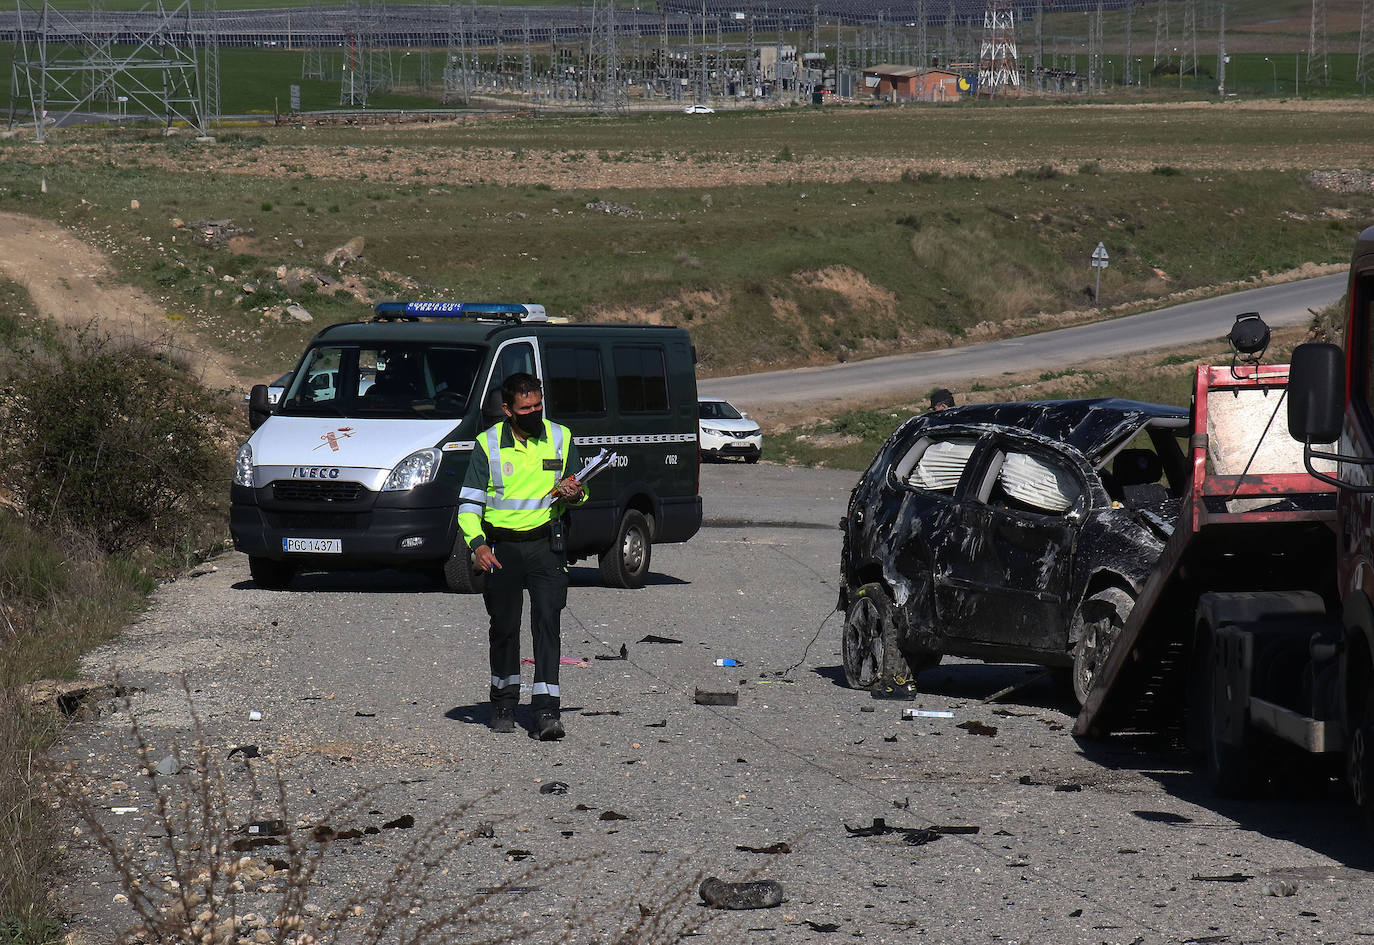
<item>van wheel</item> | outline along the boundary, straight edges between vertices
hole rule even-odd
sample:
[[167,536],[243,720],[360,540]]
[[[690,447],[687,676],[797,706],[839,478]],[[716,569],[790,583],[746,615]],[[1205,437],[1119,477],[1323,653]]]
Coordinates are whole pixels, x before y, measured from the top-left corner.
[[1348,708],[1348,728],[1350,740],[1346,753],[1346,776],[1353,798],[1368,833],[1374,837],[1374,694],[1365,694],[1360,705]]
[[633,589],[642,587],[648,574],[651,555],[651,535],[647,518],[637,510],[627,509],[618,528],[614,545],[599,556],[601,574],[608,586]]
[[270,590],[283,590],[288,588],[296,574],[296,566],[292,563],[263,557],[249,556],[250,577],[259,588]]
[[485,575],[473,568],[473,555],[463,542],[460,536],[453,552],[443,565],[442,570],[443,580],[448,590],[458,594],[480,594],[484,591]]

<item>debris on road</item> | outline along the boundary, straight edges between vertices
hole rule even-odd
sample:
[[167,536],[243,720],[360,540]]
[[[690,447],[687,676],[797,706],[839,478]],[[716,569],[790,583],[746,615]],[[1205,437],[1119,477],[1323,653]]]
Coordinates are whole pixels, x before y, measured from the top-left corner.
[[[666,644],[682,644],[681,640],[650,634],[637,641],[640,643]],[[622,645],[622,652],[626,649]]]
[[[905,720],[910,720],[920,718],[953,718],[955,714],[951,711],[939,710],[904,709],[901,717]],[[865,709],[862,711],[874,711],[871,707]]]
[[1206,882],[1239,883],[1249,881],[1253,876],[1236,872],[1235,873],[1220,875],[1203,875],[1195,874],[1190,877],[1191,881]]
[[726,706],[738,706],[738,692],[712,692],[699,689],[695,689],[694,704],[703,705]]
[[552,781],[540,785],[539,793],[543,794],[562,795],[566,795],[570,789],[567,783],[559,781]]
[[791,853],[792,849],[788,843],[784,842],[778,842],[761,848],[740,844],[736,846],[737,851],[763,854],[784,854]]
[[257,745],[250,744],[250,745],[233,746],[226,757],[226,759],[232,758],[237,754],[242,754],[245,759],[259,758],[260,751]]
[[783,887],[775,881],[769,880],[742,882],[727,882],[716,877],[709,877],[700,884],[699,893],[704,903],[714,908],[736,910],[770,908],[780,905],[784,898]]
[[997,728],[974,720],[970,720],[959,724],[955,727],[968,731],[971,734],[989,737],[995,737],[998,732]]
[[1283,897],[1290,897],[1295,895],[1298,890],[1296,883],[1288,880],[1267,880],[1261,887],[1261,893],[1266,896]]

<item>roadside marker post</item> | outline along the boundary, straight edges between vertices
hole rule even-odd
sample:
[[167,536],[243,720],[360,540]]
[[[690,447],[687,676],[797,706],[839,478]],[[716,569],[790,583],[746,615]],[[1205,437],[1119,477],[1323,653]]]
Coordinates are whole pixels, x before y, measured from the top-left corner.
[[1091,265],[1096,269],[1096,282],[1094,296],[1095,303],[1099,302],[1100,298],[1101,271],[1109,266],[1109,255],[1103,242],[1099,241],[1091,256]]

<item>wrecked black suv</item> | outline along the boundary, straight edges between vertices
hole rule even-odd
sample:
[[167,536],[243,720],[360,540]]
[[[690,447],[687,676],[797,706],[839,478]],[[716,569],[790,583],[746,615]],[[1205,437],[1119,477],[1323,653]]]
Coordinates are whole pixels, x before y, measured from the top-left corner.
[[1188,476],[1186,445],[1189,423],[1187,409],[1114,399],[969,405],[912,418],[890,436],[852,493],[844,520],[839,608],[846,614],[842,649],[846,681],[855,688],[899,688],[947,655],[1071,668],[1074,693],[1082,702],[1128,615],[1142,583],[1172,531]]

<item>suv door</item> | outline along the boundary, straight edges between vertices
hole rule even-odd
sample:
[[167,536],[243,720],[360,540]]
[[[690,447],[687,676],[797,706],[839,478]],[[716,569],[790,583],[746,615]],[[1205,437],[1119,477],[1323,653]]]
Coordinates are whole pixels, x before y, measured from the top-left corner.
[[999,437],[969,473],[970,480],[960,494],[951,533],[941,545],[937,560],[941,622],[951,637],[978,644],[999,645],[1065,653],[1071,604],[1069,590],[1077,532],[1088,500],[1087,471],[1072,457],[1043,445]]

